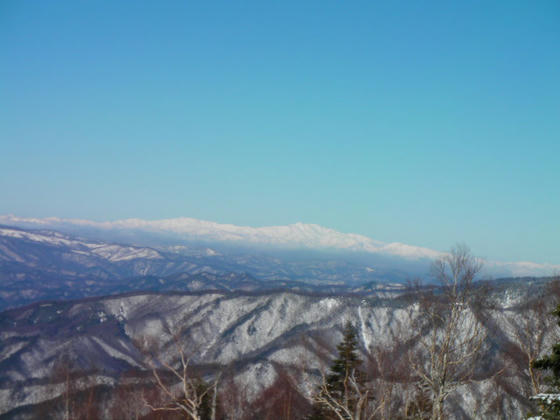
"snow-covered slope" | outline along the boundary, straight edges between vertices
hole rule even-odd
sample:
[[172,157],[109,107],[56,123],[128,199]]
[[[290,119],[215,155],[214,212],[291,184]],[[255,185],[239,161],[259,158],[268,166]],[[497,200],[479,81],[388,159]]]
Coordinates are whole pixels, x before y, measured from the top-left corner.
[[58,232],[48,231],[36,231],[32,232],[23,230],[0,227],[0,237],[23,239],[32,242],[51,245],[55,247],[64,247],[71,248],[71,252],[83,255],[88,255],[92,254],[107,260],[113,262],[137,259],[159,259],[163,258],[161,254],[154,249],[103,243],[85,240],[80,240]]
[[412,272],[401,265],[396,269],[380,261],[347,261],[340,256],[308,255],[302,258],[301,252],[294,252],[290,255],[263,255],[250,250],[220,253],[212,248],[180,245],[163,246],[158,249],[93,240],[45,229],[33,230],[0,226],[0,310],[47,299],[73,299],[142,290],[159,291],[241,290],[250,291],[277,290],[304,290],[324,293],[338,291],[342,293],[365,293],[377,289],[386,283],[403,282],[418,272],[428,272],[426,268]]
[[[147,360],[134,343],[158,342],[160,357],[171,361],[177,358],[175,340],[178,336],[193,364],[211,366],[215,369],[235,363],[236,379],[247,392],[247,398],[255,398],[284,371],[295,377],[302,393],[307,395],[315,389],[320,369],[324,368],[334,356],[335,346],[341,339],[341,330],[347,320],[357,327],[360,351],[364,354],[379,348],[390,349],[395,339],[406,340],[410,346],[417,337],[410,327],[414,318],[418,316],[418,305],[409,299],[391,298],[367,298],[278,293],[255,295],[208,293],[204,294],[143,294],[89,299],[84,301],[40,303],[24,308],[3,312],[0,316],[0,413],[47,398],[45,380],[49,378],[55,359],[69,353],[84,367],[94,366],[110,378],[117,378],[119,373],[134,368],[147,369]],[[505,359],[509,367],[500,380],[516,383],[516,392],[500,394],[512,405],[503,418],[523,418],[519,407],[530,393],[530,382],[524,371],[523,363],[508,359],[507,352],[519,344],[515,327],[526,322],[527,312],[520,304],[533,297],[549,307],[554,303],[552,298],[537,295],[545,290],[542,284],[531,291],[525,283],[494,291],[495,306],[482,319],[487,335],[487,351],[472,387],[456,391],[450,399],[451,410],[470,413],[471,418],[495,418],[473,415],[489,408],[492,402],[484,389],[493,384],[492,374]],[[394,364],[398,357],[406,357],[402,350],[390,355]],[[529,335],[538,331],[522,330]]]
[[[39,300],[48,299],[76,298],[114,293],[137,289],[133,281],[126,281],[141,276],[167,276],[178,273],[215,273],[219,271],[199,262],[200,258],[172,254],[159,251],[152,248],[127,245],[85,239],[47,230],[27,230],[0,226],[0,309],[26,304]],[[153,285],[144,289],[152,290],[157,279],[147,282]]]

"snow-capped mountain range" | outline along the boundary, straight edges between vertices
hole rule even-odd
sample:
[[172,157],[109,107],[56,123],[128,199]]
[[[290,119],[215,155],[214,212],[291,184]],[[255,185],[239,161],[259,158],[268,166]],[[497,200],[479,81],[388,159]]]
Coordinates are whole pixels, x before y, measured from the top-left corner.
[[[252,402],[286,373],[298,384],[312,384],[298,391],[307,396],[316,388],[319,367],[333,357],[344,321],[356,324],[362,352],[408,330],[418,307],[403,284],[428,273],[430,261],[444,253],[400,244],[387,244],[359,235],[346,234],[318,226],[299,224],[278,227],[250,228],[186,219],[155,221],[129,220],[105,223],[62,219],[27,219],[0,215],[0,310],[14,308],[0,313],[0,417],[10,418],[15,411],[35,413],[35,404],[49,401],[61,393],[49,385],[54,369],[53,361],[65,354],[79,355],[84,366],[97,366],[103,370],[87,379],[99,384],[114,386],[122,372],[150,367],[135,344],[144,338],[157,337],[163,349],[173,348],[170,332],[183,328],[181,338],[203,369],[215,369],[235,363],[237,371],[233,379],[248,391]],[[548,286],[550,279],[512,278],[492,282],[490,311],[483,316],[488,365],[499,367],[503,360],[512,363],[505,351],[518,345],[514,330],[523,322],[529,300],[554,307],[557,297]],[[450,396],[451,412],[477,413],[491,407],[484,397],[494,382],[485,365],[477,374],[477,383]],[[487,276],[550,275],[560,267],[528,263],[485,262]],[[528,392],[508,394],[507,418],[519,418]],[[521,372],[510,377],[516,385],[529,382]],[[309,360],[309,368],[303,371],[298,360]],[[399,346],[390,358],[398,357]],[[522,326],[524,332],[535,330]]]
[[265,254],[246,249],[220,252],[214,249],[194,244],[178,245],[159,245],[158,249],[148,246],[132,245],[68,234],[46,229],[29,229],[0,225],[0,310],[41,300],[79,298],[142,290],[163,291],[186,291],[215,290],[228,291],[303,290],[321,293],[331,292],[364,294],[407,280],[412,272],[425,271],[407,267],[393,268],[392,262],[377,261],[372,269],[372,261],[349,261],[338,255],[307,255],[303,257],[301,252]]
[[[60,229],[71,232],[85,229],[103,232],[114,232],[144,233],[177,240],[210,242],[235,245],[239,244],[257,247],[265,246],[286,249],[298,249],[358,252],[381,256],[393,257],[409,261],[432,260],[445,254],[441,251],[395,242],[386,243],[358,234],[341,232],[315,224],[296,223],[284,226],[253,227],[224,224],[185,217],[159,220],[145,220],[135,218],[102,222],[80,219],[73,219],[53,217],[43,218],[26,218],[13,215],[0,215],[0,224],[23,227]],[[560,265],[534,263],[525,261],[514,262],[486,261],[485,266],[490,276],[547,276],[560,272]]]
[[71,226],[92,228],[108,230],[131,230],[174,235],[193,240],[198,240],[224,242],[242,242],[250,244],[279,246],[289,248],[328,249],[335,249],[387,254],[410,258],[435,258],[443,254],[431,249],[408,245],[396,242],[390,243],[381,242],[362,235],[350,233],[344,233],[314,224],[297,223],[284,226],[253,227],[228,224],[223,224],[186,217],[153,221],[134,218],[107,222],[100,222],[81,219],[67,219],[54,217],[44,218],[23,218],[12,215],[1,215],[0,224],[51,227]]

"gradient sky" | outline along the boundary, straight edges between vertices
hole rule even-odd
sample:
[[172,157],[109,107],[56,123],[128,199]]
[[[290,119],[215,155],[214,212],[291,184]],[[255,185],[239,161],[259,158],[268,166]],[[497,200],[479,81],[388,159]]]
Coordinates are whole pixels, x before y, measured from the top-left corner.
[[495,259],[560,263],[560,3],[556,1],[409,1],[389,2],[315,1],[250,2],[132,1],[59,2],[6,0],[0,2],[0,213],[34,217],[55,216],[109,220],[132,217],[155,219],[185,216],[226,223],[256,226],[314,222],[345,232],[361,233],[382,241],[397,241],[444,250],[462,240],[478,255]]

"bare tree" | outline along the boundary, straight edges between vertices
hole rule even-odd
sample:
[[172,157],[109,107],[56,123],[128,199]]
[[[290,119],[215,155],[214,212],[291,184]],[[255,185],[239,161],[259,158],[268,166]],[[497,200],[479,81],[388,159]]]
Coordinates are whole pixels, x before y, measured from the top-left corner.
[[[508,308],[500,312],[503,318],[503,324],[502,331],[505,336],[500,344],[504,359],[508,361],[506,372],[500,379],[500,384],[511,389],[511,395],[537,395],[543,391],[542,382],[544,372],[534,367],[534,362],[544,354],[548,342],[553,341],[555,321],[549,315],[557,305],[560,295],[559,280],[557,276],[549,282],[545,288],[539,287],[535,289],[531,287],[528,288],[520,303],[512,309]],[[529,401],[521,399],[523,404],[530,405]],[[499,314],[492,314],[493,319],[497,319]]]
[[397,331],[390,336],[391,340],[385,340],[385,343],[379,343],[370,347],[367,356],[368,385],[373,397],[370,402],[373,418],[380,420],[392,420],[404,418],[415,418],[410,413],[418,411],[419,401],[417,388],[414,383],[408,364],[407,352],[411,342],[401,327],[397,327]]
[[262,391],[259,395],[246,409],[246,414],[243,419],[253,419],[257,418],[265,420],[286,420],[301,419],[309,412],[311,407],[308,399],[299,391],[295,372],[290,372],[286,367],[276,363],[272,363],[278,376],[271,386]]
[[550,310],[543,305],[542,301],[532,300],[523,305],[522,311],[523,316],[510,318],[510,325],[515,342],[520,368],[526,371],[529,377],[531,386],[530,394],[537,394],[541,392],[541,384],[542,372],[534,368],[533,363],[544,351],[545,338],[551,331],[554,324],[549,320],[549,314]]
[[189,370],[190,360],[186,355],[177,335],[174,333],[173,337],[179,361],[179,366],[175,367],[161,358],[151,356],[149,361],[157,388],[162,394],[163,401],[157,404],[151,402],[144,396],[145,405],[155,412],[173,412],[181,414],[184,418],[192,420],[201,420],[206,417],[215,420],[217,389],[220,375],[210,384],[204,382]]
[[250,412],[250,404],[248,400],[248,395],[247,388],[239,384],[235,380],[235,365],[226,370],[220,385],[220,394],[219,403],[222,412],[227,413],[227,420],[244,420],[247,412]]
[[88,376],[87,372],[80,368],[76,360],[71,357],[70,353],[65,352],[54,361],[50,376],[48,377],[50,391],[55,398],[46,401],[36,406],[34,414],[36,418],[54,418],[64,420],[95,420],[101,417],[99,408],[100,404],[100,395],[94,375]]
[[131,369],[121,374],[117,383],[112,391],[112,396],[108,410],[110,418],[115,419],[123,419],[138,420],[143,417],[147,409],[143,399],[138,398],[139,392],[143,395],[145,399],[152,400],[152,397],[145,398],[146,392],[141,389],[143,385],[139,379],[141,372]]
[[369,420],[374,418],[374,413],[370,406],[370,389],[362,386],[356,376],[356,371],[354,369],[347,371],[344,379],[345,393],[346,395],[350,394],[354,395],[351,402],[349,398],[340,398],[336,395],[334,395],[325,375],[323,374],[322,380],[319,391],[313,398],[315,402],[327,408],[329,413],[333,414],[337,419],[344,420]]
[[473,256],[465,245],[459,245],[433,263],[433,274],[440,286],[434,290],[420,293],[419,314],[415,327],[422,332],[416,354],[409,352],[409,362],[421,385],[430,392],[432,400],[431,420],[442,420],[444,416],[444,404],[448,395],[460,385],[471,382],[477,359],[480,354],[485,335],[482,325],[471,309],[475,299],[475,287],[473,283],[482,266],[481,261]]

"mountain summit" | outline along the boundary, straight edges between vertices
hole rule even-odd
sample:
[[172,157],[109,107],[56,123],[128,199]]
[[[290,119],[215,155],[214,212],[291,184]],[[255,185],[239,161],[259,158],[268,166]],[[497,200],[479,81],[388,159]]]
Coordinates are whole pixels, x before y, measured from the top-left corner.
[[253,227],[224,224],[185,217],[150,221],[136,218],[119,220],[110,222],[99,222],[81,219],[68,219],[52,217],[48,218],[23,218],[11,215],[0,216],[0,224],[17,225],[31,227],[40,227],[60,228],[66,226],[93,228],[107,230],[121,230],[140,231],[178,236],[191,240],[226,242],[240,242],[248,244],[278,246],[286,248],[331,249],[369,252],[411,258],[435,258],[443,254],[427,248],[408,245],[396,242],[386,243],[372,239],[363,235],[341,232],[315,224],[298,223],[282,226]]

